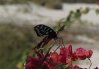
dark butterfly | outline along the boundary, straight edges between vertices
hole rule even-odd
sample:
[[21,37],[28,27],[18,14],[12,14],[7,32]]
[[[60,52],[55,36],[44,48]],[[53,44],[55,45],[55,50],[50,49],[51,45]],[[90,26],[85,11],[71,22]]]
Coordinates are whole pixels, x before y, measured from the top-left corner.
[[34,28],[35,32],[36,32],[37,36],[41,37],[42,36],[48,36],[50,38],[56,38],[57,36],[57,34],[54,30],[47,26],[42,24],[38,24],[40,25],[36,25]]
[[[58,39],[57,34],[64,29],[64,24],[57,32],[57,33],[51,28],[45,25],[41,24],[38,25],[37,24],[34,28],[35,33],[36,31],[37,36],[42,37],[40,36],[45,36],[40,43],[38,43],[36,47],[32,49],[36,49],[35,48],[37,49],[42,48],[46,45],[47,45],[49,41],[53,39],[57,39],[57,37]],[[43,60],[42,61],[42,65],[43,63],[46,59],[49,54],[49,52],[51,48],[51,46],[48,50],[48,51],[45,56]],[[57,50],[60,46],[55,49]]]
[[54,30],[47,26],[42,24],[38,24],[40,25],[36,25],[34,28],[35,32],[36,32],[37,36],[42,37],[40,36],[45,36],[45,38],[43,38],[43,40],[35,47],[37,48],[41,48],[45,46],[43,45],[45,45],[52,39],[56,39],[57,38],[57,34]]

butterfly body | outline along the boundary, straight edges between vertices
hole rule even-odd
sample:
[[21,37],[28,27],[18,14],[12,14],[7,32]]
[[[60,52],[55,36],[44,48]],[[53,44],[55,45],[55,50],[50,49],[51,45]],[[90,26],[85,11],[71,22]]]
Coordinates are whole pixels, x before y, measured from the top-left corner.
[[43,39],[35,48],[42,48],[47,44],[48,44],[49,41],[53,39],[56,39],[57,38],[57,34],[54,30],[47,26],[42,24],[38,24],[40,25],[36,25],[34,28],[35,32],[36,32],[37,36],[42,37],[40,36],[45,36]]

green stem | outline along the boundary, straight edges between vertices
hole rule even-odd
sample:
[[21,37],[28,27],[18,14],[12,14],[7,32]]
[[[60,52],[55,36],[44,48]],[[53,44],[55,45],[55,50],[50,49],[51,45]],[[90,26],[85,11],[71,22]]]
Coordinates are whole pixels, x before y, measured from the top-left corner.
[[91,68],[92,64],[91,60],[89,58],[87,59],[91,62],[90,63],[89,69]]

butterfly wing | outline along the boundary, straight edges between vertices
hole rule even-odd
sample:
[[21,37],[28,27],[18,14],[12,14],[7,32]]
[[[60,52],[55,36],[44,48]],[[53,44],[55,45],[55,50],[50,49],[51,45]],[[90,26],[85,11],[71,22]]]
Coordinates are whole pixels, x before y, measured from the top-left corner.
[[55,38],[57,35],[55,31],[49,27],[45,25],[41,24],[40,25],[36,25],[34,28],[35,31],[38,37],[39,35],[39,37],[42,36],[48,36],[52,38]]

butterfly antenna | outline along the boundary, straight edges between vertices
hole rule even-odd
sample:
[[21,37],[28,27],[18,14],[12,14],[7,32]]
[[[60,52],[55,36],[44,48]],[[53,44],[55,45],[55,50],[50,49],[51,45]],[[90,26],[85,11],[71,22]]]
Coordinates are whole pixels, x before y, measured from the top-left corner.
[[63,31],[65,26],[64,24],[61,28],[60,26],[60,28],[57,32],[57,34],[61,31]]
[[61,37],[59,38],[62,45],[62,46],[66,46],[64,44],[63,38]]

